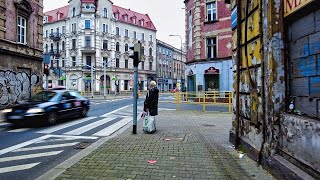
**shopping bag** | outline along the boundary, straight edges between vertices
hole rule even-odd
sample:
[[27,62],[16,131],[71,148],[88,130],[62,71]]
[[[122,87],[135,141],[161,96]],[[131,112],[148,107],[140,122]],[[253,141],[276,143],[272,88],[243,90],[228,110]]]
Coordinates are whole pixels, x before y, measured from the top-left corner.
[[151,115],[147,114],[144,116],[143,125],[143,131],[150,133],[154,132],[155,130],[156,132],[155,121],[155,117],[153,116],[149,116]]

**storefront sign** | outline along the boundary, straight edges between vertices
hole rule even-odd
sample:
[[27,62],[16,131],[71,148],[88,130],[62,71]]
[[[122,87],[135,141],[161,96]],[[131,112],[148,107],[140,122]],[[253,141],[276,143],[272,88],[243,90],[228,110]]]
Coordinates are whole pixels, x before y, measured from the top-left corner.
[[284,6],[285,9],[284,14],[285,17],[300,9],[309,3],[315,0],[285,0],[284,3],[285,3]]
[[219,69],[215,69],[214,67],[211,67],[207,70],[205,70],[204,74],[219,74],[220,73]]

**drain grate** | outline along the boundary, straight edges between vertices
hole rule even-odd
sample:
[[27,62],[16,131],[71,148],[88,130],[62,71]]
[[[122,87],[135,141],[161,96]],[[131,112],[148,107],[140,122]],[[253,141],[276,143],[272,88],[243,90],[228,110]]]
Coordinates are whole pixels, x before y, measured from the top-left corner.
[[81,142],[79,143],[73,148],[78,149],[84,149],[91,145],[93,143],[89,142]]

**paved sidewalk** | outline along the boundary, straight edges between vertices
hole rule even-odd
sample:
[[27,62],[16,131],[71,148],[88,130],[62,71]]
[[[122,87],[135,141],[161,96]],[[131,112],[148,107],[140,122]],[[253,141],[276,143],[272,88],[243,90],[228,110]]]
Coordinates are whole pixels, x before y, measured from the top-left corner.
[[[108,141],[104,144],[60,175],[57,179],[121,179],[123,180],[136,179],[215,179],[273,179],[274,178],[246,156],[239,158],[239,152],[232,148],[231,144],[228,142],[229,132],[231,125],[231,115],[227,114],[220,114],[206,113],[191,111],[161,111],[159,116],[156,118],[157,132],[153,134],[146,134],[141,131],[142,123],[140,120],[138,135],[131,135],[131,128],[127,129],[124,133]],[[157,160],[154,164],[148,163],[149,160]]]

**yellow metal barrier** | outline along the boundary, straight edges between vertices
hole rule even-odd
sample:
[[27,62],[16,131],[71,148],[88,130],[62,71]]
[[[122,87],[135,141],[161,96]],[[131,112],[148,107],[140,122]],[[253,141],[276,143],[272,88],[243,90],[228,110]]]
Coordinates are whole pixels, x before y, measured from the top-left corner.
[[[216,106],[217,107],[223,107],[225,106],[227,110],[225,111],[231,113],[232,111],[232,102],[233,92],[227,91],[224,92],[220,91],[208,91],[206,92],[186,92],[164,93],[160,93],[160,96],[159,103],[171,103],[176,105],[176,109],[178,110],[182,108],[181,104],[189,104],[202,105],[203,112],[206,112],[208,107]],[[163,96],[174,98],[173,99],[167,98],[160,99],[162,95]]]

